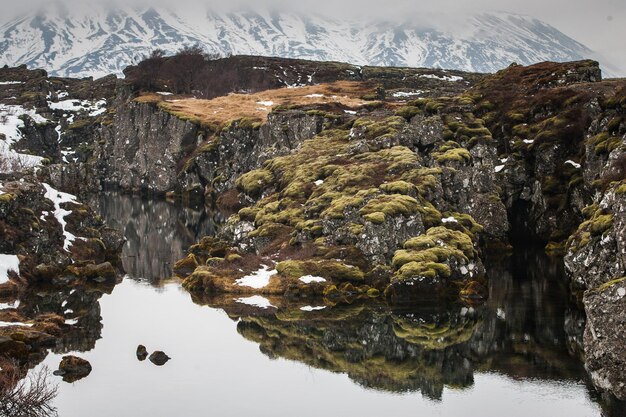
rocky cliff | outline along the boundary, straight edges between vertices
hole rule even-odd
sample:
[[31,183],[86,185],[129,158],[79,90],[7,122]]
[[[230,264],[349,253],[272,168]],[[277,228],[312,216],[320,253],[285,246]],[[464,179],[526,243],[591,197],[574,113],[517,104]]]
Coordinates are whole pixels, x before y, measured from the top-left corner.
[[[626,176],[626,81],[602,79],[598,66],[593,60],[559,64],[545,63],[527,67],[515,65],[490,76],[429,70],[368,67],[347,77],[343,67],[324,63],[326,83],[263,91],[252,89],[206,100],[188,96],[174,96],[166,91],[134,91],[131,86],[118,82],[103,111],[92,102],[63,104],[66,94],[93,98],[111,80],[85,81],[65,90],[47,87],[51,81],[42,74],[25,74],[23,84],[6,84],[4,89],[18,89],[22,98],[20,136],[15,150],[49,157],[38,174],[54,187],[84,195],[108,187],[158,195],[194,197],[233,212],[218,237],[200,238],[175,268],[185,287],[194,294],[230,293],[317,299],[329,306],[371,299],[393,304],[436,298],[472,306],[488,298],[489,278],[485,264],[489,255],[502,254],[516,245],[537,245],[556,256],[563,255],[575,293],[580,290],[589,321],[582,341],[594,383],[624,399],[622,373],[625,355],[619,343],[624,312],[621,295],[624,270],[624,180]],[[297,62],[300,80],[310,80],[311,62]],[[25,95],[27,88],[39,88],[36,98]],[[67,148],[52,142],[54,131]]]

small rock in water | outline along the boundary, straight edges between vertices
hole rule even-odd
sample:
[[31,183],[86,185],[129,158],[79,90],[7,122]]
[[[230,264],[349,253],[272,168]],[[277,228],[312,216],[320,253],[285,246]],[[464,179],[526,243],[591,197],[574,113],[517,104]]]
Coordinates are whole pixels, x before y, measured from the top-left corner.
[[136,354],[137,358],[139,361],[143,361],[148,357],[148,353],[146,348],[144,345],[140,345],[137,347]]
[[71,383],[75,382],[88,376],[92,370],[92,366],[88,361],[72,355],[63,357],[58,370],[52,374],[63,377],[63,381]]
[[154,364],[158,366],[161,366],[168,362],[171,358],[161,351],[155,351],[149,356],[149,360]]

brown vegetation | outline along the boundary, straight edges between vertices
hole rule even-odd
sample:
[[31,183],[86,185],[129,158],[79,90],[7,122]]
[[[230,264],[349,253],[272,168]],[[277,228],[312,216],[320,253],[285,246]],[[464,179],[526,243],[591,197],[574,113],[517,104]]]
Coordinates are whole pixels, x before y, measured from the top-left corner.
[[57,386],[50,383],[48,379],[48,369],[44,367],[32,372],[28,377],[24,379],[20,368],[12,363],[3,362],[0,377],[0,416],[52,417],[57,415],[56,410],[52,405],[52,400],[57,396]]
[[181,98],[160,95],[151,93],[140,96],[134,100],[141,103],[155,103],[164,110],[182,119],[192,121],[206,127],[219,130],[232,121],[245,119],[253,127],[253,125],[265,122],[272,109],[278,106],[300,106],[338,103],[349,108],[354,108],[367,104],[361,97],[371,91],[369,83],[342,81],[338,82],[293,88],[284,88],[269,90],[251,94],[244,94],[232,93],[228,95],[211,99]]

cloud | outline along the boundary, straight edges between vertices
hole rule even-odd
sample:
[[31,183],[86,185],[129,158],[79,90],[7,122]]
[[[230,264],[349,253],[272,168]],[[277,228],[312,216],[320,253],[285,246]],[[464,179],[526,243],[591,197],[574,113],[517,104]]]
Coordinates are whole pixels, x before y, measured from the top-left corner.
[[353,19],[363,19],[375,17],[392,20],[407,19],[414,21],[427,20],[430,13],[460,14],[499,10],[530,15],[548,23],[602,55],[615,66],[620,68],[620,75],[626,75],[626,54],[623,47],[623,39],[626,39],[626,1],[622,0],[481,0],[474,0],[470,2],[466,0],[384,0],[239,0],[24,0],[9,2],[5,0],[0,0],[6,3],[3,7],[3,14],[7,16],[31,10],[41,4],[56,1],[66,4],[82,5],[89,1],[100,5],[111,4],[115,1],[122,5],[132,3],[142,5],[159,5],[174,9],[181,8],[190,9],[197,5],[210,6],[218,11],[222,10],[239,9],[252,6],[277,10],[292,10],[304,13],[320,13],[340,17],[349,17]]

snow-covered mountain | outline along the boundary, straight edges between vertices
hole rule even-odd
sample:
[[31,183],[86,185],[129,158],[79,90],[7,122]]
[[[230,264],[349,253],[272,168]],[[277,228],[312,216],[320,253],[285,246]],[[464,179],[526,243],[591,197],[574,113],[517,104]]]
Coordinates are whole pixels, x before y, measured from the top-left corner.
[[200,44],[209,52],[228,54],[243,54],[340,61],[358,64],[397,66],[432,67],[491,73],[513,63],[528,64],[546,60],[565,61],[591,57],[592,51],[550,26],[532,17],[497,12],[458,16],[440,15],[421,16],[417,19],[406,19],[406,23],[356,20],[297,13],[260,11],[226,12],[196,8],[175,12],[163,7],[116,6],[112,9],[97,3],[48,1],[43,9],[6,21],[0,16],[0,64],[16,65],[20,64],[47,69],[52,75],[73,76],[102,76],[113,73],[120,74],[125,67],[157,47],[171,53],[185,46]]

